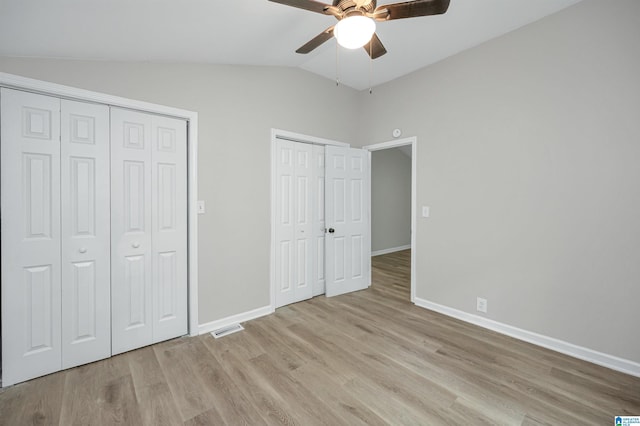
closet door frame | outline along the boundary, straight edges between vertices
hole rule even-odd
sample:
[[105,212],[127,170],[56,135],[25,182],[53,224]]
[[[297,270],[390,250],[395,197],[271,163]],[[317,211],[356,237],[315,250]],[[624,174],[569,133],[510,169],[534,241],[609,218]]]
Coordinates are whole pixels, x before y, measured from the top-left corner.
[[197,173],[198,125],[198,116],[197,112],[115,96],[53,83],[0,72],[0,87],[9,88],[77,101],[89,102],[130,109],[182,119],[187,123],[187,185],[188,257],[188,332],[191,337],[199,335],[198,312],[198,238],[197,193],[198,188]]

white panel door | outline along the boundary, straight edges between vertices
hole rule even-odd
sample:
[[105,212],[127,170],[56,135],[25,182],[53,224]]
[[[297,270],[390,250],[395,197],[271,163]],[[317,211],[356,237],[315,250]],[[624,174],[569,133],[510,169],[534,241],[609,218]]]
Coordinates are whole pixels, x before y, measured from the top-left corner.
[[109,106],[61,100],[61,205],[62,211],[62,368],[69,368],[111,356],[110,267],[110,231]]
[[152,290],[153,304],[153,341],[157,342],[187,334],[187,167],[186,122],[183,120],[154,116],[152,120],[152,226],[153,286]]
[[313,259],[313,207],[312,164],[313,150],[310,144],[296,143],[295,150],[295,181],[294,212],[295,266],[294,280],[296,301],[308,299],[313,296],[312,267]]
[[325,293],[325,264],[324,260],[325,252],[325,203],[324,199],[325,195],[325,146],[313,145],[313,168],[312,173],[313,185],[313,244],[314,244],[312,272],[313,288],[313,296],[321,295]]
[[1,130],[1,205],[2,227],[1,233],[2,269],[2,337],[3,387],[61,369],[61,299],[60,280],[61,276],[60,187],[60,99],[7,89],[0,90]]
[[277,140],[275,156],[276,178],[276,250],[275,254],[276,308],[313,297],[312,269],[313,255],[313,209],[312,160],[313,154],[312,145],[282,140]]
[[112,272],[111,276],[112,308],[112,354],[116,354],[153,343],[152,255],[152,189],[151,140],[152,128],[150,115],[111,107],[111,252]]
[[370,176],[368,168],[368,151],[360,149],[327,146],[325,153],[325,203],[327,233],[325,242],[326,252],[326,293],[328,297],[367,288],[371,282],[370,269],[371,260],[370,247],[370,220],[369,216],[370,196]]

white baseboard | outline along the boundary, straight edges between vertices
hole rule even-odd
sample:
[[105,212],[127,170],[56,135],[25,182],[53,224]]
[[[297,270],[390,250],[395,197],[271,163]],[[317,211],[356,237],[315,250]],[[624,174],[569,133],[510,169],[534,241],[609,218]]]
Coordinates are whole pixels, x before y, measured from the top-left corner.
[[387,254],[395,252],[404,250],[411,249],[411,245],[409,244],[410,245],[405,245],[398,247],[396,247],[385,249],[374,251],[371,252],[371,256],[375,256]]
[[236,323],[241,323],[274,313],[274,311],[270,305],[259,308],[238,314],[236,314],[228,317],[202,324],[198,326],[199,335],[211,332],[220,328],[229,326]]
[[422,299],[415,297],[415,303],[416,305],[493,331],[552,350],[586,361],[628,374],[638,377],[640,377],[640,363],[610,355],[550,337],[542,335],[492,320]]

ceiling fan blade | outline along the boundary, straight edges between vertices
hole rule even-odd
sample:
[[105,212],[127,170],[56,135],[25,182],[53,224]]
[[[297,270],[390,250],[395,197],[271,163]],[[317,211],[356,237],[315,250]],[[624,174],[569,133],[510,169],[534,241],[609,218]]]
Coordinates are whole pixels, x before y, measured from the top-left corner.
[[388,52],[387,51],[377,35],[374,32],[370,43],[366,43],[363,47],[367,52],[372,59],[376,59]]
[[405,2],[381,5],[371,14],[374,19],[382,21],[387,20],[401,19],[414,17],[444,14],[448,9],[450,0],[416,0]]
[[328,14],[325,12],[333,7],[327,4],[312,0],[268,0],[273,2],[298,8],[324,14]]
[[296,53],[306,54],[310,52],[328,40],[333,37],[334,26],[331,26],[302,46],[296,50]]

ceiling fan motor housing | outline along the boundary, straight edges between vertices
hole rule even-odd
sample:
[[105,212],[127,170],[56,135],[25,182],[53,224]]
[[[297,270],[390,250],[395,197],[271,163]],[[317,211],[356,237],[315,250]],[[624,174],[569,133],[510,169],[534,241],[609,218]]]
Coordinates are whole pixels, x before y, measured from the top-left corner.
[[375,10],[376,6],[376,0],[334,0],[333,5],[337,7],[346,13],[356,10],[358,10],[364,13],[371,13]]

